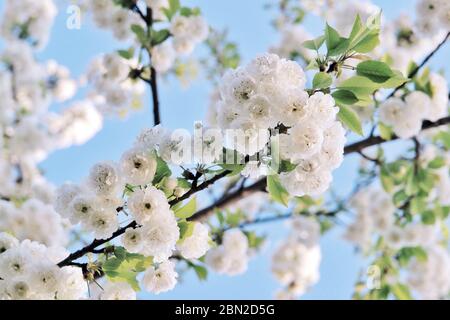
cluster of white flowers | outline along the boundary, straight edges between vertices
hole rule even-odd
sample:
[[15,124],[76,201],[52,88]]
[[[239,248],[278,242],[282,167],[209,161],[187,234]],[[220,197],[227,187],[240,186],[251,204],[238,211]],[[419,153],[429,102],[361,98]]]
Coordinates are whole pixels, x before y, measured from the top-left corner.
[[450,163],[450,152],[446,152],[443,150],[431,144],[427,144],[421,151],[419,158],[421,165],[425,167],[429,165],[431,161],[432,161],[439,157],[443,159],[443,166],[439,168],[433,170],[434,179],[435,183],[433,189],[428,196],[430,202],[435,200],[443,206],[450,205],[450,177],[449,173]]
[[374,239],[374,234],[379,234],[383,236],[386,245],[391,248],[397,250],[405,247],[426,246],[432,246],[438,242],[439,228],[437,225],[426,225],[416,222],[411,223],[402,228],[395,223],[395,212],[397,210],[392,201],[390,195],[375,187],[369,187],[359,191],[351,200],[351,205],[357,214],[354,222],[348,226],[345,234],[345,238],[364,250],[368,249]]
[[[200,222],[191,222],[189,234],[185,234],[181,237],[177,219],[169,204],[168,197],[180,196],[186,191],[178,183],[176,179],[168,177],[158,185],[160,189],[152,185],[157,169],[157,152],[163,149],[157,149],[164,129],[159,126],[142,132],[133,147],[125,152],[118,163],[107,161],[98,163],[91,168],[89,175],[81,185],[67,183],[58,188],[55,203],[55,210],[74,224],[82,223],[83,229],[93,233],[94,237],[98,239],[108,239],[119,228],[119,220],[123,212],[132,217],[137,222],[137,227],[127,229],[121,238],[122,245],[129,252],[153,258],[154,266],[147,269],[143,281],[144,287],[154,293],[158,293],[170,290],[175,286],[177,277],[174,266],[168,259],[177,252],[185,259],[198,259],[204,256],[210,247],[210,240],[208,228]],[[103,293],[102,297],[117,298],[117,291],[114,286],[107,294]],[[124,192],[127,186],[131,186],[133,191]]]
[[275,277],[285,288],[276,295],[280,299],[294,299],[298,296],[303,294],[318,281],[320,276],[319,271],[321,256],[321,252],[319,243],[320,233],[320,227],[316,220],[299,216],[292,219],[291,224],[292,229],[287,238],[278,247],[272,257],[272,272]]
[[417,4],[416,10],[418,22],[417,22],[421,29],[425,34],[430,35],[443,30],[446,32],[450,31],[450,3],[445,0],[419,0]]
[[70,266],[59,268],[56,264],[64,258],[67,254],[65,251],[57,247],[47,247],[41,244],[27,240],[20,242],[17,239],[6,233],[0,233],[0,300],[16,299],[41,299],[52,300],[57,299],[61,300],[85,298],[87,293],[87,284],[83,277],[81,268]]
[[57,8],[52,0],[43,0],[39,1],[29,0],[6,0],[4,8],[4,13],[1,20],[2,22],[0,27],[2,35],[7,39],[30,39],[34,45],[40,48],[46,45],[54,19],[57,13]]
[[43,203],[40,200],[31,198],[19,206],[21,207],[16,207],[12,202],[0,200],[0,231],[5,231],[9,232],[19,239],[22,240],[28,239],[39,242],[48,246],[56,246],[54,245],[65,246],[67,243],[67,233],[63,222],[60,217],[55,211],[51,205]]
[[209,31],[208,25],[202,16],[198,15],[185,16],[177,15],[171,21],[169,29],[172,36],[172,39],[152,48],[152,64],[156,71],[160,73],[167,73],[173,66],[177,57],[191,54],[197,45],[207,39]]
[[89,95],[94,102],[96,107],[104,114],[117,114],[124,117],[131,110],[140,108],[141,98],[145,91],[145,86],[142,81],[134,80],[129,77],[130,70],[135,66],[133,61],[124,59],[118,53],[112,53],[103,55],[94,59],[91,63],[86,74],[89,84],[93,87],[93,91]]
[[203,224],[198,222],[194,222],[193,232],[190,236],[177,243],[177,249],[180,253],[183,258],[188,259],[197,259],[203,257],[210,247],[210,242],[209,231],[207,227]]
[[[10,42],[1,55],[2,62],[8,67],[0,73],[0,91],[4,97],[4,104],[0,114],[0,129],[4,134],[2,138],[5,152],[2,156],[3,160],[15,163],[23,161],[39,162],[46,158],[48,154],[54,150],[85,142],[98,132],[102,124],[102,119],[86,102],[82,105],[76,104],[64,109],[60,112],[49,111],[52,101],[63,102],[73,97],[77,86],[76,82],[70,78],[70,74],[66,67],[59,65],[53,60],[40,65],[34,58],[34,53],[31,47],[25,43],[19,42]],[[81,116],[84,112],[85,116]]]
[[135,290],[131,286],[131,285],[125,282],[107,282],[103,289],[98,298],[101,300],[136,300],[136,294]]
[[206,264],[219,274],[225,274],[231,276],[242,274],[247,270],[249,257],[249,245],[247,236],[239,229],[231,229],[224,232],[222,244],[208,251],[205,258]]
[[447,82],[445,78],[438,74],[432,73],[429,77],[429,83],[432,95],[431,97],[420,91],[414,91],[403,98],[393,97],[384,102],[380,107],[380,120],[387,125],[392,126],[394,133],[401,138],[406,139],[417,135],[421,130],[423,120],[435,121],[448,115],[448,104],[449,100],[448,95]]
[[406,74],[410,61],[418,61],[428,54],[431,48],[436,46],[438,42],[442,40],[443,34],[440,32],[433,33],[426,36],[423,36],[420,31],[420,26],[409,16],[405,14],[401,14],[399,17],[391,21],[387,21],[382,27],[380,38],[380,45],[375,51],[375,56],[379,58],[388,56],[388,60],[392,67]]
[[435,300],[447,297],[448,293],[450,290],[450,255],[448,250],[440,245],[434,245],[427,248],[427,257],[426,261],[419,261],[415,259],[408,265],[408,275],[406,279],[407,285],[415,291],[419,295],[421,299],[430,299]]
[[363,249],[368,248],[371,243],[374,231],[385,233],[394,225],[395,219],[394,215],[396,208],[392,202],[390,196],[381,190],[372,188],[366,188],[361,190],[352,197],[350,204],[357,214],[354,222],[348,226],[345,236],[345,238]]
[[[319,92],[309,97],[305,89],[306,78],[302,69],[296,62],[283,59],[274,54],[263,54],[254,59],[246,66],[228,72],[224,75],[220,88],[220,99],[213,107],[215,111],[210,111],[210,119],[216,114],[216,121],[208,121],[224,131],[224,146],[246,155],[252,155],[266,148],[273,138],[279,139],[280,157],[298,166],[294,170],[280,175],[281,181],[291,194],[296,196],[320,194],[327,190],[332,179],[331,171],[340,166],[343,159],[343,152],[345,141],[345,131],[336,118],[339,109],[335,105],[334,99],[330,95]],[[287,128],[287,132],[271,136],[269,130],[282,126]],[[250,163],[254,170],[261,170],[261,166]],[[228,135],[229,129],[238,132],[234,135]],[[257,176],[257,173],[247,172],[251,176]]]
[[[84,143],[99,131],[102,125],[102,116],[87,102],[74,104],[54,112],[53,102],[62,103],[74,97],[78,84],[72,77],[69,70],[53,60],[38,62],[35,57],[36,44],[40,49],[45,45],[56,10],[52,1],[21,1],[6,1],[2,27],[2,32],[6,40],[5,45],[0,55],[2,67],[0,74],[0,93],[2,97],[2,107],[0,111],[0,146],[3,150],[0,154],[0,197],[3,199],[0,206],[0,232],[9,232],[20,240],[30,239],[49,246],[66,244],[68,239],[66,222],[52,208],[54,186],[44,178],[39,165],[53,151],[73,145]],[[26,38],[32,40],[32,44],[22,40]]]
[[173,289],[177,283],[178,274],[175,270],[175,265],[172,261],[168,260],[160,264],[159,264],[157,268],[151,267],[145,272],[143,280],[143,284],[145,289],[150,292],[157,294],[164,292],[169,291]]
[[133,33],[131,29],[132,24],[143,25],[144,23],[137,14],[130,10],[122,7],[110,0],[89,0],[84,3],[84,6],[92,13],[94,22],[98,27],[111,30],[115,38],[122,40],[127,40],[133,37]]
[[[137,2],[137,6],[145,5],[152,9],[152,17],[154,22],[163,23],[170,32],[172,38],[153,47],[151,51],[151,62],[156,71],[160,73],[166,73],[173,67],[177,57],[191,54],[196,45],[204,41],[207,37],[209,32],[209,28],[203,17],[197,14],[192,14],[188,16],[178,14],[168,22],[163,10],[169,8],[169,2],[166,0],[146,0]],[[123,8],[109,0],[93,0],[86,3],[89,11],[92,12],[95,23],[98,27],[112,30],[115,37],[120,40],[132,39],[134,35],[131,29],[132,25],[139,25],[145,28],[145,23],[137,13],[129,9]]]
[[103,125],[103,117],[91,100],[87,99],[75,102],[58,114],[56,113],[52,113],[48,114],[48,130],[53,137],[58,148],[67,148],[74,145],[82,145],[91,139],[94,135],[100,131]]

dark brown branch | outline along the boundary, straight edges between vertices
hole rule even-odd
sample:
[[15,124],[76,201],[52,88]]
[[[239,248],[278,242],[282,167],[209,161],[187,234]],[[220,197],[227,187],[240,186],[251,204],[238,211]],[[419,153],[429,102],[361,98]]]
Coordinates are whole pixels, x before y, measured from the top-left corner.
[[151,66],[151,72],[150,85],[152,94],[153,110],[154,124],[155,126],[161,123],[158,92],[157,77],[157,73],[153,66],[152,68]]

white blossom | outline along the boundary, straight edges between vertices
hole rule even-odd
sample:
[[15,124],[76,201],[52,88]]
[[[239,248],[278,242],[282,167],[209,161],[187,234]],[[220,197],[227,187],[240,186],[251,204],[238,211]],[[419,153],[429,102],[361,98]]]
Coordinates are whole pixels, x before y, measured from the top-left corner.
[[146,290],[155,294],[157,294],[169,291],[173,289],[177,283],[178,274],[175,270],[175,264],[171,261],[168,260],[160,264],[159,264],[157,268],[151,266],[145,273],[142,282],[145,289]]

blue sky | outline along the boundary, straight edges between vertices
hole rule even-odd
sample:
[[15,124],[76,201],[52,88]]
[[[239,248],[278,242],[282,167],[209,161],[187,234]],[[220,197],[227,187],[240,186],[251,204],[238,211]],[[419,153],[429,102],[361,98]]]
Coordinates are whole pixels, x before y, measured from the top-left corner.
[[[109,117],[105,122],[104,129],[94,138],[83,146],[71,148],[54,153],[42,165],[48,178],[57,185],[69,180],[77,182],[86,175],[91,165],[98,161],[108,159],[118,159],[123,151],[129,147],[139,131],[143,128],[152,126],[153,119],[149,109],[150,98],[147,94],[144,110],[131,116],[125,121]],[[270,260],[271,248],[282,238],[285,228],[282,222],[261,227],[261,230],[270,234],[271,243],[261,254],[251,260],[247,274],[236,277],[219,276],[210,273],[208,282],[199,282],[193,273],[186,274],[174,291],[156,296],[142,296],[146,298],[177,299],[271,299],[277,285],[270,273]],[[231,40],[238,42],[245,63],[255,55],[266,51],[269,46],[277,41],[277,35],[270,25],[273,13],[262,8],[270,0],[198,0],[182,1],[183,4],[200,6],[208,22],[216,28],[228,27]],[[38,54],[39,59],[54,59],[70,68],[75,76],[82,75],[93,56],[126,47],[115,41],[109,32],[96,29],[88,19],[84,20],[80,30],[67,30],[66,25],[67,16],[65,6],[61,5],[50,43],[46,49]],[[354,255],[353,248],[341,239],[341,230],[337,229],[324,236],[321,242],[322,250],[321,278],[319,283],[306,294],[302,299],[348,299],[351,295],[353,285],[363,262]],[[183,89],[174,79],[160,83],[160,91],[162,110],[162,118],[164,125],[173,128],[183,127],[191,130],[194,121],[203,119],[208,102],[208,97],[211,87],[209,83],[200,79],[187,89]],[[346,162],[334,175],[334,187],[343,193],[352,187],[351,182],[355,175],[353,171],[357,158],[349,157]],[[389,17],[395,16],[401,11],[413,12],[414,1],[407,0],[389,1],[373,1],[383,8],[383,13]],[[310,32],[318,36],[323,26],[314,19],[307,19],[306,26]],[[450,56],[448,47],[431,62],[437,67],[443,66],[445,57]],[[59,4],[70,1],[59,0]]]

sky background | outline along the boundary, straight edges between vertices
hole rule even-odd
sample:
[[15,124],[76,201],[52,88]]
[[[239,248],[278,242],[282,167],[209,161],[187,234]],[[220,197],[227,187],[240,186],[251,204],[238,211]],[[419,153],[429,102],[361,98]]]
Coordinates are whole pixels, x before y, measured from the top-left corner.
[[[110,159],[117,160],[125,149],[130,147],[135,137],[143,128],[152,126],[153,120],[150,111],[150,98],[147,92],[144,103],[146,107],[141,111],[133,114],[124,121],[113,117],[106,119],[103,130],[85,145],[64,150],[53,153],[42,165],[49,180],[58,185],[68,180],[78,182],[85,176],[92,165],[98,161]],[[220,276],[210,272],[207,282],[200,282],[192,271],[184,275],[180,284],[171,292],[156,296],[143,294],[142,298],[157,299],[271,299],[278,286],[270,272],[270,258],[273,247],[282,239],[287,229],[284,223],[275,223],[258,228],[270,235],[270,242],[263,252],[251,260],[247,273],[236,277]],[[182,4],[199,6],[208,22],[215,28],[229,28],[229,38],[238,43],[244,64],[257,54],[266,52],[268,47],[278,41],[278,35],[269,24],[275,13],[263,8],[270,0],[204,0],[190,1],[182,0]],[[55,0],[59,3],[60,11],[56,20],[51,39],[46,49],[37,55],[40,60],[54,59],[70,68],[74,76],[78,77],[85,71],[92,58],[98,54],[110,52],[127,47],[115,41],[109,32],[95,28],[88,17],[84,19],[80,30],[70,30],[66,28],[67,11],[67,0]],[[353,286],[359,272],[363,266],[362,260],[355,255],[352,246],[341,239],[342,229],[338,228],[324,235],[321,241],[322,254],[321,279],[302,299],[347,299],[351,297]],[[163,124],[171,128],[186,128],[191,130],[194,122],[204,118],[211,86],[205,79],[199,79],[187,89],[183,89],[175,79],[160,82],[161,111]],[[347,157],[344,165],[334,172],[334,188],[342,192],[352,189],[352,180],[355,176],[353,171],[358,160],[356,157]],[[415,1],[406,0],[388,1],[373,1],[382,8],[385,16],[394,17],[403,11],[413,14]],[[315,36],[320,34],[323,27],[316,19],[306,19],[306,29]],[[445,57],[450,57],[450,51],[448,46],[434,58],[431,64],[438,69],[444,65]]]

